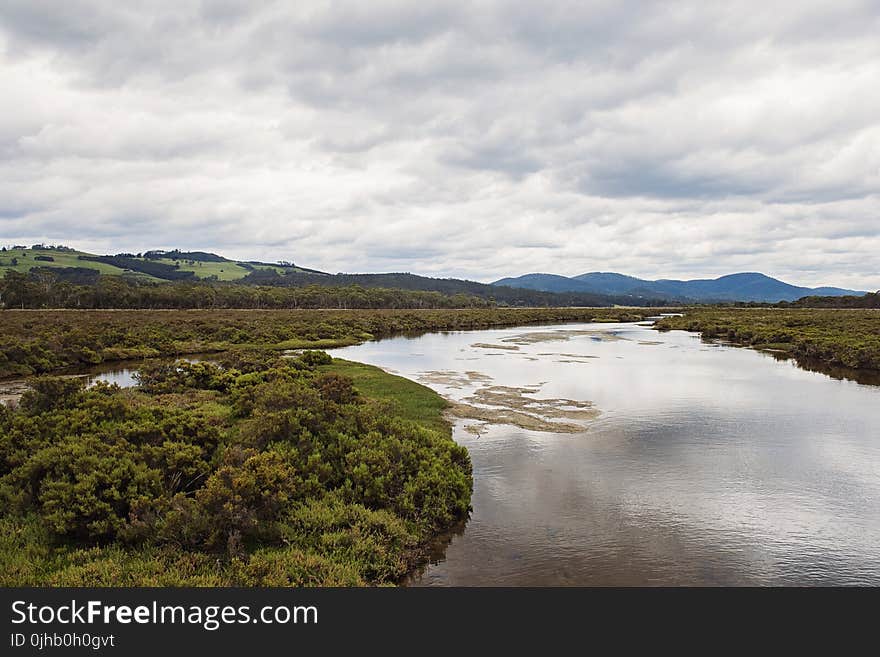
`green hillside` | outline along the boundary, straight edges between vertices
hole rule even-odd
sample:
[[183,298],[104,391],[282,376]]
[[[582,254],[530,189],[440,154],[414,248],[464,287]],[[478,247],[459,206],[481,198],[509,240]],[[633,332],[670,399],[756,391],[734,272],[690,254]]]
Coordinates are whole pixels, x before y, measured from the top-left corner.
[[[64,247],[26,248],[19,247],[13,248],[5,247],[0,253],[0,279],[10,270],[25,273],[36,267],[61,268],[82,268],[94,270],[103,275],[123,276],[146,281],[159,282],[170,278],[161,272],[137,271],[142,266],[148,269],[166,269],[170,272],[176,271],[174,278],[186,278],[186,272],[191,272],[195,279],[206,279],[214,277],[222,281],[232,281],[241,279],[254,271],[269,270],[282,274],[293,271],[301,271],[299,267],[275,265],[267,263],[242,263],[209,254],[170,253],[168,257],[153,254],[148,257],[130,255],[122,257],[101,256]],[[210,260],[197,259],[200,255],[214,258]]]
[[[78,256],[91,256],[92,254],[74,250],[69,250],[22,248],[8,249],[0,252],[0,276],[5,275],[6,271],[12,270],[22,273],[27,273],[34,267],[64,268],[69,267],[85,267],[96,270],[102,275],[119,275],[134,276],[145,279],[154,280],[159,280],[147,275],[125,270],[108,264],[81,260]],[[52,261],[40,260],[41,257],[54,259]]]
[[[251,269],[242,266],[235,261],[215,262],[197,261],[184,259],[154,258],[150,261],[176,266],[181,271],[192,271],[197,278],[208,278],[215,275],[218,280],[225,281],[238,280],[251,273]],[[288,268],[279,266],[261,265],[252,265],[253,269],[274,270],[282,275]]]

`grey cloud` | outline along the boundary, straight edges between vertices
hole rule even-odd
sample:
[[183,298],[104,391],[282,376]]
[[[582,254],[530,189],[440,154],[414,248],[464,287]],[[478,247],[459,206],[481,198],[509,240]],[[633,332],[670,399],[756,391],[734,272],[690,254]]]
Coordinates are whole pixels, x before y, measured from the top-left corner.
[[598,268],[648,276],[705,276],[752,268],[804,283],[880,288],[880,123],[880,12],[872,2],[798,2],[785,7],[759,2],[478,2],[271,2],[171,0],[140,4],[96,0],[55,3],[16,0],[0,5],[0,79],[8,109],[0,114],[0,232],[5,240],[44,239],[113,250],[182,246],[213,248],[237,257],[285,258],[327,270],[399,270],[487,279],[534,270],[574,274]]

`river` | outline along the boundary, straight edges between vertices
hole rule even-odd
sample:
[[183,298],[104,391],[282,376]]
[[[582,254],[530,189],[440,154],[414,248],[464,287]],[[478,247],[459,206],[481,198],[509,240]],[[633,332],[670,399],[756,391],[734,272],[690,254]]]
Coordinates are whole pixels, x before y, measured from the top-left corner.
[[[811,371],[752,350],[703,342],[695,334],[676,331],[662,334],[645,325],[601,323],[439,333],[387,339],[331,351],[335,356],[373,364],[424,384],[458,404],[453,437],[469,449],[474,468],[473,512],[467,522],[439,540],[430,563],[406,583],[415,586],[508,585],[758,585],[880,584],[880,388]],[[137,362],[106,364],[90,370],[86,378],[134,386]],[[23,382],[5,381],[6,393]]]
[[[659,333],[646,326],[630,324],[570,325],[431,334],[396,338],[335,350],[335,356],[373,364],[425,384],[454,401],[466,401],[465,409],[501,407],[527,413],[570,425],[563,433],[475,419],[456,419],[453,438],[468,448],[474,465],[473,513],[465,525],[445,539],[430,563],[409,585],[759,585],[880,584],[880,387],[832,378],[752,350],[702,342],[694,333]],[[553,411],[582,409],[574,421]],[[589,420],[585,402],[591,402],[594,418]]]

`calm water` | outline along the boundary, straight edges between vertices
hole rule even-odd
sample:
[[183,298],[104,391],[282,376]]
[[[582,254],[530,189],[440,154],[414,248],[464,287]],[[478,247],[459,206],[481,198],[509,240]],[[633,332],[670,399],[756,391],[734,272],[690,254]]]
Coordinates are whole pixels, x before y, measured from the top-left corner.
[[[142,358],[138,360],[125,360],[112,362],[80,369],[69,373],[68,376],[74,376],[84,378],[87,388],[99,382],[105,382],[118,385],[124,388],[138,385],[135,375],[141,365],[145,362]],[[27,389],[28,377],[0,379],[0,403],[16,402]],[[216,354],[198,354],[182,357],[178,359],[192,362],[207,361],[211,363]]]
[[599,324],[451,333],[392,339],[336,350],[333,355],[371,363],[421,382],[458,401],[487,386],[531,387],[527,397],[592,401],[602,414],[580,433],[537,432],[506,425],[480,426],[478,436],[464,430],[472,421],[456,421],[453,437],[470,451],[474,467],[473,513],[464,527],[449,537],[435,559],[411,585],[857,584],[880,584],[880,388],[832,378],[750,350],[704,344],[693,333],[661,333],[633,324]]

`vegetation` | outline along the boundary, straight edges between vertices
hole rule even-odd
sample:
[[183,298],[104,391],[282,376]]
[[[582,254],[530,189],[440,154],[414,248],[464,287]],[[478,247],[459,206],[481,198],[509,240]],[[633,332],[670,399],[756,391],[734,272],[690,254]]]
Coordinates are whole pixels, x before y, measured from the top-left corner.
[[435,292],[412,291],[377,288],[367,289],[357,286],[335,288],[315,285],[298,288],[285,288],[189,281],[158,284],[137,283],[118,277],[101,276],[82,268],[66,268],[60,271],[34,267],[28,275],[10,272],[0,282],[0,303],[7,308],[134,309],[213,309],[242,308],[265,309],[304,308],[453,308],[486,307],[492,305],[488,300],[462,294],[450,296]]
[[[41,267],[52,269],[76,268],[86,266],[94,272],[104,275],[110,275],[149,280],[149,277],[133,272],[127,272],[117,267],[101,262],[84,262],[80,256],[91,256],[89,254],[64,247],[50,247],[42,245],[35,245],[35,247],[18,246],[10,249],[0,250],[0,277],[11,271],[26,274],[34,267]],[[49,262],[44,258],[53,258]]]
[[761,349],[768,349],[806,361],[816,361],[831,365],[880,370],[880,310],[835,309],[729,308],[696,308],[686,310],[682,317],[665,317],[656,324],[660,330],[680,329],[700,332],[705,339],[723,338],[732,342]]
[[0,313],[0,376],[27,375],[54,372],[68,367],[97,364],[108,361],[258,347],[273,350],[343,346],[401,333],[415,333],[439,330],[465,330],[529,324],[614,318],[623,321],[636,321],[656,312],[646,309],[516,309],[477,308],[453,310],[331,310],[247,311],[243,310],[181,311],[35,311],[7,310]]
[[880,292],[876,292],[857,296],[852,295],[842,296],[810,296],[804,297],[790,304],[780,303],[779,307],[828,308],[865,308],[880,309]]
[[[272,264],[253,261],[233,261],[215,254],[199,251],[152,251],[111,255],[94,255],[63,247],[35,245],[31,248],[20,246],[0,251],[0,307],[37,308],[235,308],[268,307],[281,308],[318,307],[300,302],[302,296],[321,300],[308,302],[326,307],[465,307],[479,305],[546,307],[635,305],[669,305],[668,301],[654,300],[640,292],[615,295],[579,291],[556,293],[485,284],[467,280],[430,278],[406,273],[367,274],[330,274],[297,266],[287,260]],[[306,289],[304,295],[289,288]]]
[[291,360],[264,352],[238,351],[221,358],[220,364],[176,362],[144,366],[139,390],[102,384],[84,391],[78,379],[38,377],[16,408],[0,408],[0,585],[297,585],[355,585],[395,583],[416,563],[427,540],[468,513],[471,488],[471,466],[466,450],[452,442],[449,427],[441,418],[444,402],[429,389],[365,366],[335,361],[322,352],[306,352]]
[[491,300],[499,305],[520,306],[549,306],[558,307],[577,306],[650,305],[663,306],[672,303],[657,295],[653,298],[649,295],[636,293],[615,295],[580,291],[551,292],[489,284],[457,279],[442,279],[419,276],[408,273],[356,274],[336,274],[332,275],[302,271],[287,271],[282,274],[272,271],[263,270],[250,273],[242,282],[277,287],[299,287],[307,285],[340,286],[361,286],[367,288],[389,288],[407,290],[433,291],[449,295],[465,294]]
[[211,279],[223,281],[235,281],[243,278],[252,272],[265,269],[281,273],[288,271],[314,271],[299,268],[290,263],[284,265],[258,262],[239,262],[214,254],[197,251],[148,251],[142,254],[124,253],[113,255],[97,255],[62,246],[36,244],[32,246],[3,247],[0,251],[0,279],[8,270],[27,274],[34,266],[45,266],[54,270],[76,267],[87,267],[102,275],[119,277],[144,282],[160,282],[164,280],[191,279]]
[[103,263],[113,266],[127,272],[131,271],[146,274],[152,277],[164,280],[177,280],[194,278],[194,272],[181,270],[178,264],[172,264],[151,260],[144,260],[133,257],[117,256],[94,256],[80,255],[79,260]]
[[[364,275],[305,275],[245,278],[242,283],[195,279],[192,272],[151,261],[128,261],[138,262],[138,272],[129,272],[124,276],[107,276],[87,267],[58,267],[32,266],[27,274],[9,270],[0,281],[0,307],[13,308],[148,309],[205,308],[457,308],[499,305],[536,307],[607,306],[619,301],[631,303],[633,298],[622,299],[595,295],[546,293],[457,281],[460,285],[446,285],[444,281],[404,275],[396,281],[393,274],[374,278]],[[99,258],[97,264],[121,263],[125,260],[116,256]],[[151,282],[149,274],[164,276],[174,281]],[[379,279],[397,287],[380,287],[373,284]],[[268,281],[271,285],[256,285],[257,281]],[[207,263],[207,267],[219,267],[218,263]],[[411,279],[416,279],[420,284],[413,285]]]

